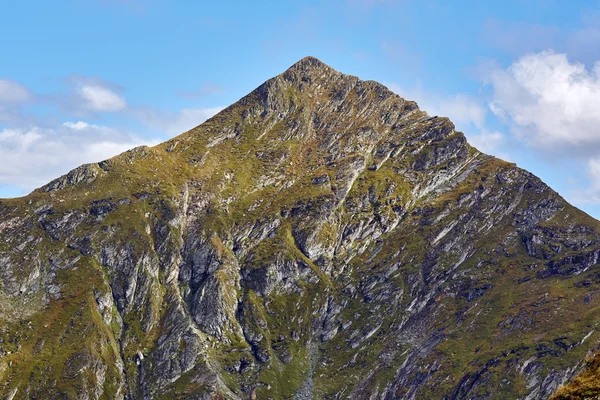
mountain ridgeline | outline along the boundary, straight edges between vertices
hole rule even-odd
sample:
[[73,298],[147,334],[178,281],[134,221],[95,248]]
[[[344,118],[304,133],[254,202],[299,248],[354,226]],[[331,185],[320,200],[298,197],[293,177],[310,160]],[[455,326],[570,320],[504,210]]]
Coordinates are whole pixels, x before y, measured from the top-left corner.
[[378,83],[340,73],[309,56],[199,126],[156,147],[139,147],[105,161],[80,167],[22,198],[0,200],[0,398],[12,399],[510,399],[583,398],[600,394],[596,373],[600,315],[600,223],[569,204],[530,172],[474,149],[447,118],[432,117]]

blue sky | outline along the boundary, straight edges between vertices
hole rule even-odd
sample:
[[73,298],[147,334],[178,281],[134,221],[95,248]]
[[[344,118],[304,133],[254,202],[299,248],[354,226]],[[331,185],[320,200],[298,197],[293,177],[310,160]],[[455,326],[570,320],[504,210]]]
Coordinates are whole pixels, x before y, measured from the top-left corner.
[[8,2],[2,6],[0,38],[0,197],[20,196],[84,162],[98,161],[137,145],[158,143],[194,126],[307,55],[316,56],[339,71],[382,82],[402,96],[415,101],[432,115],[449,116],[475,147],[514,162],[536,174],[574,204],[600,219],[600,1],[464,1],[354,0],[258,2],[214,2],[146,0],[64,0],[60,2],[32,1]]

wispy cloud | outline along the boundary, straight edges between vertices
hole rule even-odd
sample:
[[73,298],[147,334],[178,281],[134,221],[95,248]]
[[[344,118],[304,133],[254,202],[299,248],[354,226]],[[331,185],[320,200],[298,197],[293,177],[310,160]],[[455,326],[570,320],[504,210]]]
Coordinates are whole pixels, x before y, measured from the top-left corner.
[[0,165],[0,183],[21,187],[25,193],[30,191],[84,163],[100,161],[136,146],[143,144],[158,144],[158,139],[145,139],[128,132],[104,126],[93,125],[82,121],[64,123],[51,127],[36,127],[25,129],[5,129],[0,132],[0,157],[3,161]]
[[0,104],[17,104],[24,103],[30,100],[33,96],[30,90],[25,87],[21,85],[17,82],[9,79],[0,79]]
[[61,110],[67,114],[71,114],[79,117],[94,118],[99,113],[119,112],[127,108],[128,104],[123,94],[123,87],[96,77],[89,77],[77,75],[73,75],[63,80],[65,87],[63,91],[51,93],[37,93],[15,81],[7,79],[0,79],[0,121],[9,122],[15,124],[23,123],[24,120],[36,121],[37,117],[33,114],[26,116],[23,110],[25,106],[35,104],[53,107]]
[[581,203],[596,204],[600,203],[600,159],[597,155],[600,148],[600,61],[596,61],[590,69],[582,63],[571,61],[566,54],[561,54],[551,51],[544,51],[523,56],[506,68],[490,63],[484,70],[483,79],[491,87],[491,97],[489,106],[493,113],[508,125],[515,138],[526,144],[532,152],[544,155],[551,155],[554,159],[564,161],[570,160],[572,165],[583,165],[588,176],[588,187],[580,189],[569,196],[574,202]]
[[185,132],[199,125],[223,109],[222,107],[202,108],[185,108],[176,112],[168,111],[149,107],[130,110],[131,115],[135,118],[141,121],[154,131],[162,132],[168,136],[174,136]]
[[416,101],[421,109],[431,115],[448,117],[456,124],[459,129],[467,130],[471,124],[478,128],[482,128],[485,120],[486,109],[485,104],[479,99],[465,94],[449,95],[444,95],[437,93],[423,90],[419,84],[413,88],[404,88],[394,84],[389,84],[389,88],[400,96],[409,100]]
[[[15,81],[4,79],[0,80],[0,120],[11,126],[0,130],[0,184],[21,188],[25,193],[82,164],[102,160],[141,144],[156,144],[167,137],[182,133],[200,124],[222,108],[196,108],[190,107],[175,111],[129,104],[124,94],[125,87],[97,78],[74,75],[64,80],[65,88],[63,92],[47,94],[36,93]],[[87,122],[91,119],[102,120],[105,114],[116,114],[121,118],[133,123],[146,125],[162,138],[144,136],[126,129]],[[53,121],[42,121],[37,113],[26,106],[40,104],[56,108],[55,116],[63,114],[75,119],[60,123]],[[204,91],[217,89],[204,87]]]
[[34,93],[24,86],[13,80],[7,79],[0,79],[0,122],[14,124],[22,122],[26,120],[23,114],[22,110],[22,106],[32,101],[35,97]]
[[83,85],[78,87],[76,91],[78,95],[83,101],[82,105],[91,112],[113,112],[122,110],[126,108],[127,104],[124,98],[111,90],[101,86],[91,85]]
[[525,55],[506,69],[494,65],[483,77],[492,89],[492,98],[489,106],[494,113],[509,124],[516,135],[534,147],[546,150],[570,151],[584,153],[600,149],[600,63],[596,63],[594,69],[588,69],[583,64],[570,61],[566,54],[558,54],[551,51],[545,51],[538,53]]
[[469,135],[469,143],[475,147],[479,150],[485,153],[491,154],[495,154],[500,157],[506,160],[510,159],[510,155],[506,153],[499,153],[498,149],[502,148],[506,141],[506,136],[502,132],[496,131],[490,131],[484,128],[477,134]]
[[87,117],[94,117],[97,113],[116,112],[122,111],[128,107],[124,94],[125,89],[123,86],[95,77],[76,75],[71,75],[65,81],[68,88],[67,92],[54,95],[46,96],[47,101],[59,103],[66,111],[78,116]]
[[209,96],[211,95],[223,93],[226,89],[218,85],[208,84],[203,84],[199,89],[191,91],[177,91],[176,94],[181,97],[187,99],[195,99]]
[[409,100],[416,101],[420,108],[430,115],[448,117],[456,126],[458,130],[464,132],[471,144],[484,153],[493,154],[508,159],[507,153],[503,151],[503,147],[506,143],[506,135],[496,130],[490,130],[485,126],[487,110],[484,102],[480,99],[465,94],[447,95],[423,90],[419,84],[413,88],[406,89],[394,84],[389,84],[389,88],[402,97]]

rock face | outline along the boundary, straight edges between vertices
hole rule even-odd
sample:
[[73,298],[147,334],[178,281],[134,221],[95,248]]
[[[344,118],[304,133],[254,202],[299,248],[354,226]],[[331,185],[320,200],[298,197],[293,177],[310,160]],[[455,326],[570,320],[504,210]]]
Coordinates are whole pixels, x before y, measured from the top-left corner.
[[198,127],[154,148],[140,147],[101,163],[83,166],[23,198],[0,201],[0,397],[11,399],[59,398],[82,399],[436,399],[547,398],[586,367],[585,357],[597,348],[600,313],[600,223],[570,205],[532,174],[473,149],[447,118],[432,117],[378,83],[344,75],[309,56]]

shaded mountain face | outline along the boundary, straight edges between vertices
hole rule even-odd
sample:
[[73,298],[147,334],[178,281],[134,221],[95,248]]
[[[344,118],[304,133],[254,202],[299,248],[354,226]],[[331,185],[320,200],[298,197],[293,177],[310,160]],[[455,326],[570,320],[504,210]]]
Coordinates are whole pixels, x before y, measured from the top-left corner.
[[435,399],[546,398],[585,368],[585,356],[596,350],[600,317],[600,223],[570,205],[532,174],[472,148],[447,118],[431,117],[378,83],[344,75],[309,56],[198,127],[154,148],[140,147],[103,162],[80,167],[23,198],[0,201],[0,398],[146,399]]

